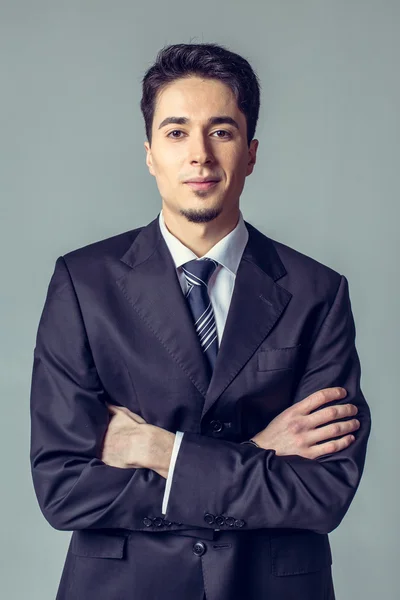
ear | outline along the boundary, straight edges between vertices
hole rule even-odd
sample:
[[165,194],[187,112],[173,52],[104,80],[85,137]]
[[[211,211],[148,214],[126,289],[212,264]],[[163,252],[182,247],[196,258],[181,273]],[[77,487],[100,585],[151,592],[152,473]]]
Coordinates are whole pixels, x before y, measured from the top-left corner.
[[246,176],[252,173],[254,166],[256,162],[256,156],[259,143],[258,139],[253,139],[250,144],[249,150],[248,151],[249,155],[248,164],[247,162]]
[[154,167],[153,169],[152,155],[149,143],[150,142],[146,141],[145,140],[144,145],[146,152],[146,164],[148,167],[150,174],[154,175],[155,177]]

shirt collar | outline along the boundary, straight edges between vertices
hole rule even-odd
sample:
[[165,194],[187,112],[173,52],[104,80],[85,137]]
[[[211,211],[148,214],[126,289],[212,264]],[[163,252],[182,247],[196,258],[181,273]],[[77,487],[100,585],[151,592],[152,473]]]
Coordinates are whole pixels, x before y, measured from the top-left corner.
[[[209,250],[202,258],[207,257],[212,258],[220,264],[236,275],[237,271],[243,252],[248,240],[249,234],[244,222],[242,213],[239,210],[239,219],[236,227]],[[162,209],[159,215],[159,223],[162,234],[173,258],[176,268],[180,267],[185,263],[194,259],[200,259],[196,255],[167,229],[164,219]]]

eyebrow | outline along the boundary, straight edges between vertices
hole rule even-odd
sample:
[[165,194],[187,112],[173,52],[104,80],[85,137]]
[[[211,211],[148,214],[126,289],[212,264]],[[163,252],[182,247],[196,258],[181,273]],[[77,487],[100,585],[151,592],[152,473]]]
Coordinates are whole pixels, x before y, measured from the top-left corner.
[[[219,116],[210,117],[207,122],[208,125],[216,125],[227,124],[231,125],[235,127],[239,130],[239,125],[232,117],[225,115]],[[174,124],[185,125],[190,123],[190,119],[183,117],[178,117],[172,116],[164,119],[160,124],[158,128],[159,130],[169,124]]]

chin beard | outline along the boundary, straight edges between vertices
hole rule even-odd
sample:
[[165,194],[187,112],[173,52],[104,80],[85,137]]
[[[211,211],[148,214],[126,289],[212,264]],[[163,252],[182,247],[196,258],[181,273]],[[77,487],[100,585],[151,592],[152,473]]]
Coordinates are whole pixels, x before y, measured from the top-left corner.
[[209,222],[217,218],[222,211],[222,208],[216,208],[192,209],[180,209],[180,214],[186,218],[189,222],[196,223],[204,223]]

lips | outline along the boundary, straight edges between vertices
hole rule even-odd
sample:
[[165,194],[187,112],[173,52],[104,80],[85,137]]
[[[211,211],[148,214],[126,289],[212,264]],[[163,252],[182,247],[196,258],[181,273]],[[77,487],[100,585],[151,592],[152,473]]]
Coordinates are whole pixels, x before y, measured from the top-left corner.
[[196,189],[200,190],[205,189],[203,190],[209,189],[215,186],[218,182],[219,181],[213,180],[208,180],[210,181],[197,182],[193,182],[189,181],[185,183],[190,186],[192,189]]
[[196,177],[192,180],[188,180],[184,183],[197,183],[214,182],[219,181],[218,178],[208,177],[203,178],[199,177]]

